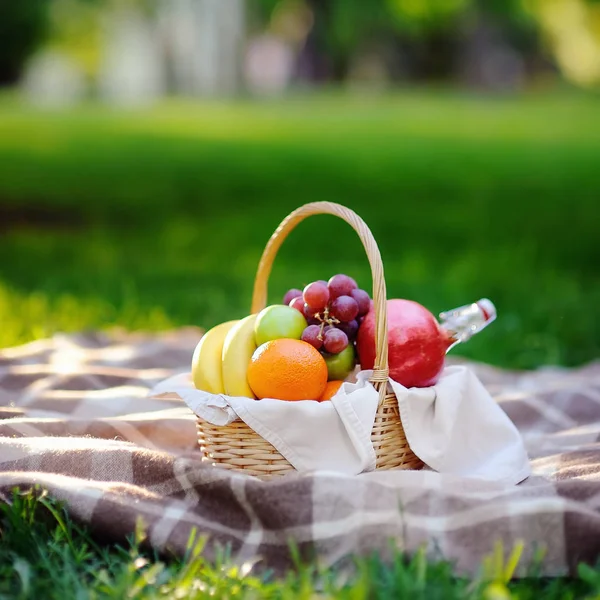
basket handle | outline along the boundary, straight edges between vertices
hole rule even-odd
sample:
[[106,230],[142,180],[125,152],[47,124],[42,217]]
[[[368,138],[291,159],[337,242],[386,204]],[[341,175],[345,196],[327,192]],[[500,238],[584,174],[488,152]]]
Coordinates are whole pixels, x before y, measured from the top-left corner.
[[357,233],[365,249],[371,268],[373,284],[373,298],[375,310],[376,329],[375,333],[376,357],[371,382],[380,390],[380,402],[383,401],[387,387],[388,373],[388,339],[386,289],[382,259],[374,237],[365,222],[353,211],[339,204],[327,202],[313,202],[300,207],[285,218],[268,241],[259,263],[254,285],[251,313],[257,313],[266,307],[268,280],[276,254],[287,236],[301,221],[312,215],[327,214],[337,216],[349,224]]

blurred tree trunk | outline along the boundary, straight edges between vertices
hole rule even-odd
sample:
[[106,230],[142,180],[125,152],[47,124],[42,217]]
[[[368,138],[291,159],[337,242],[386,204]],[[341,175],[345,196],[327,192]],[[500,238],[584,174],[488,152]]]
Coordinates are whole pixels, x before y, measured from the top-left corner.
[[458,29],[462,32],[462,38],[458,53],[457,79],[470,86],[489,90],[504,91],[519,89],[524,83],[525,77],[525,62],[521,53],[509,39],[497,15],[490,16],[482,7],[477,7],[465,16]]
[[162,51],[156,35],[156,23],[135,6],[121,6],[108,10],[104,15],[104,38],[102,44],[102,58],[98,78],[99,91],[106,100],[118,104],[142,104],[156,99],[164,93],[164,66],[161,59]]
[[245,30],[245,9],[243,0],[164,0],[160,6],[160,19],[167,56],[170,83],[174,91],[186,94],[202,96],[218,95],[231,96],[239,89],[241,77],[241,61]]
[[320,82],[327,81],[331,76],[330,60],[325,42],[328,31],[327,22],[327,10],[326,6],[327,2],[323,0],[306,0],[306,3],[313,15],[313,24],[305,43],[299,53],[297,60],[296,74],[298,78],[311,82]]
[[452,28],[428,32],[424,38],[415,44],[414,65],[414,75],[416,80],[433,81],[447,81],[451,79],[454,74],[456,67],[456,59],[458,47],[458,43],[456,34]]

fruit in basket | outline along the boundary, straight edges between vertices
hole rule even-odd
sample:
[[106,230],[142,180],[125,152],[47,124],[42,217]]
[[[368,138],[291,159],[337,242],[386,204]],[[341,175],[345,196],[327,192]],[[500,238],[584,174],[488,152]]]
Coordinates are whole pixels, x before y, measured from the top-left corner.
[[271,305],[262,310],[257,316],[255,326],[256,345],[259,346],[271,340],[286,338],[299,340],[304,330],[307,326],[307,322],[303,315],[297,310],[289,306],[283,305]]
[[328,381],[325,390],[322,395],[319,399],[319,401],[323,401],[330,400],[338,391],[343,383],[343,380],[334,380],[332,381]]
[[359,309],[358,303],[350,296],[346,295],[342,295],[337,297],[331,304],[330,309],[330,314],[335,318],[342,322],[349,322],[355,320],[358,315]]
[[349,295],[354,299],[358,306],[358,317],[362,317],[368,313],[371,307],[371,299],[368,293],[361,289],[353,289]]
[[308,326],[303,332],[301,339],[306,342],[312,345],[315,349],[319,350],[323,345],[323,337],[325,337],[321,335],[321,325],[313,324]]
[[289,305],[293,299],[303,296],[302,295],[302,290],[296,289],[297,288],[292,288],[284,295],[282,304],[283,303],[285,305]]
[[368,293],[360,288],[354,279],[344,274],[336,274],[327,281],[318,280],[307,285],[298,296],[299,290],[295,288],[288,291],[284,296],[284,300],[290,299],[289,306],[305,317],[307,324],[301,335],[301,339],[310,344],[322,353],[330,370],[329,378],[335,378],[344,379],[354,368],[356,361],[355,344],[360,323],[373,305]]
[[355,350],[353,345],[348,345],[344,350],[337,354],[326,354],[324,358],[327,366],[328,376],[328,381],[337,380],[344,380],[354,369],[356,361]]
[[353,320],[346,323],[339,323],[336,327],[345,333],[351,343],[355,341],[359,326],[357,320]]
[[350,295],[353,290],[358,288],[356,281],[352,278],[343,274],[337,274],[330,278],[328,282],[328,288],[330,292],[331,299],[333,300],[338,297],[344,295]]
[[305,287],[302,294],[304,301],[311,311],[318,312],[323,311],[329,302],[330,294],[328,287],[322,281],[318,281],[309,284]]
[[331,328],[324,332],[323,341],[323,347],[326,352],[332,354],[338,354],[344,350],[349,344],[348,336],[341,330],[332,326]]
[[307,316],[304,313],[304,309],[305,305],[304,301],[301,295],[292,299],[289,304],[290,307],[295,309],[299,311],[303,316]]
[[[391,378],[406,387],[426,387],[435,384],[444,366],[446,352],[452,341],[447,332],[441,328],[433,314],[419,303],[402,299],[395,299],[387,301],[388,315],[388,350],[389,372]],[[357,338],[357,349],[359,361],[362,369],[372,369],[375,361],[375,312],[372,308],[361,323]]]
[[222,374],[225,393],[232,396],[242,396],[251,398],[255,397],[248,383],[247,375],[249,362],[257,346],[255,340],[255,323],[258,315],[254,314],[246,317],[234,325],[227,334],[224,340],[222,355]]
[[191,369],[191,374],[194,385],[197,389],[206,391],[215,394],[221,394],[225,392],[223,381],[222,368],[222,352],[225,338],[227,334],[238,321],[232,320],[220,324],[212,328],[202,336],[193,353]]
[[324,358],[314,347],[304,341],[293,339],[276,339],[265,343],[258,347],[252,355],[247,373],[248,383],[258,399],[269,398],[292,401],[301,400],[316,400],[321,397],[326,387],[328,371]]

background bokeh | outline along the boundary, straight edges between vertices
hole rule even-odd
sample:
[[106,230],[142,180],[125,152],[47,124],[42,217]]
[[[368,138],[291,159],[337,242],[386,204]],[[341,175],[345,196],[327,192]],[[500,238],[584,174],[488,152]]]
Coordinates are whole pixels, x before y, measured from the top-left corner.
[[[8,346],[63,331],[97,328],[159,329],[190,324],[204,328],[248,312],[255,268],[268,237],[286,214],[303,203],[320,199],[339,202],[356,210],[369,223],[383,254],[389,296],[416,299],[436,313],[487,296],[497,304],[499,321],[455,352],[510,368],[581,364],[598,357],[600,346],[600,242],[600,2],[589,0],[35,0],[0,2],[0,346]],[[354,232],[325,215],[304,222],[283,246],[271,279],[271,300],[276,303],[287,289],[344,271],[368,288],[369,269]]]

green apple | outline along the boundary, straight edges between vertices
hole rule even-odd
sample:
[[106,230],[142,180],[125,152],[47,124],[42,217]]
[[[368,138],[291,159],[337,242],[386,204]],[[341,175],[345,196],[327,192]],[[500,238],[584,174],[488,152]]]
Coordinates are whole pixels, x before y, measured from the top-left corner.
[[353,345],[349,344],[343,351],[338,354],[325,355],[325,360],[328,370],[328,381],[339,380],[344,380],[353,370],[355,366],[355,353]]
[[262,310],[258,315],[255,324],[255,336],[257,347],[268,341],[284,338],[293,339],[300,339],[304,330],[307,326],[307,322],[304,316],[298,310],[285,305],[271,305]]

